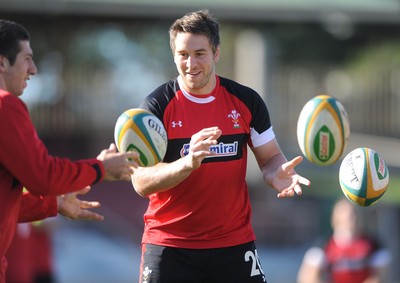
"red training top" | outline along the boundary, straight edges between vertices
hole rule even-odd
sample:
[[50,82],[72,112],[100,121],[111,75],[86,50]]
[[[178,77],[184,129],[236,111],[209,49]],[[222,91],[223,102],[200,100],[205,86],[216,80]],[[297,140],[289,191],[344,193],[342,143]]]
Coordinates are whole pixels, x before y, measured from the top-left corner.
[[208,96],[198,96],[187,93],[180,85],[180,77],[160,86],[139,106],[154,113],[164,124],[168,137],[168,147],[164,162],[172,162],[187,154],[191,137],[195,133],[206,127],[218,126],[222,131],[222,135],[218,140],[218,144],[210,148],[218,154],[204,159],[200,168],[192,172],[190,176],[175,187],[166,191],[150,195],[148,208],[144,216],[145,225],[143,243],[147,243],[184,248],[193,248],[198,249],[234,246],[256,240],[251,224],[251,209],[247,185],[245,181],[247,162],[247,146],[257,147],[275,139],[273,133],[267,108],[261,97],[253,90],[228,79],[217,76],[217,86]]
[[[5,91],[0,89],[0,262],[0,283],[4,282],[6,263],[4,256],[11,242],[18,222],[39,220],[57,214],[56,195],[62,194],[78,190],[102,180],[104,175],[104,168],[101,162],[96,159],[84,160],[73,162],[69,160],[49,156],[46,148],[39,138],[29,116],[28,110],[24,102],[17,97]],[[29,193],[23,194],[23,186],[27,189]]]

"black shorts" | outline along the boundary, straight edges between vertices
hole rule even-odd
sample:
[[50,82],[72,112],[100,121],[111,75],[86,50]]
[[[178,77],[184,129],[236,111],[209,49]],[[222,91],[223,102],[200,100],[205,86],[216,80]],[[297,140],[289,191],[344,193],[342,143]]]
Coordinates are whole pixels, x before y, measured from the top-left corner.
[[231,247],[210,249],[188,249],[160,246],[149,244],[144,244],[142,248],[142,260],[140,270],[140,283],[263,283],[267,282],[259,260],[254,241],[246,244]]

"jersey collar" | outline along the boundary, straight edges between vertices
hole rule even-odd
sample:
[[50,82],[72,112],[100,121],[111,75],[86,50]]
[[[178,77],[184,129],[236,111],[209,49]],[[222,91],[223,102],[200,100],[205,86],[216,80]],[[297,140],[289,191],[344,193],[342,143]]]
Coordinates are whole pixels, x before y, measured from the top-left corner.
[[189,100],[196,103],[203,104],[209,103],[215,100],[215,96],[214,95],[217,88],[219,84],[219,78],[220,77],[216,76],[216,86],[213,90],[209,95],[197,95],[191,94],[184,89],[183,85],[183,81],[181,77],[179,75],[178,77],[178,81],[179,87],[183,95]]

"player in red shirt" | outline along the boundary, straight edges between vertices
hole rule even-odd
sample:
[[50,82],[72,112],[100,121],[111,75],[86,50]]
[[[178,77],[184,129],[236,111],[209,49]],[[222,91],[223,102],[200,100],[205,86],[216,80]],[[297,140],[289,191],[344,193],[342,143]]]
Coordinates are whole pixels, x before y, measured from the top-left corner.
[[235,283],[266,282],[255,246],[255,237],[251,224],[251,207],[245,178],[247,163],[247,146],[255,155],[266,183],[278,191],[278,197],[291,197],[302,193],[300,184],[309,185],[309,181],[296,173],[294,169],[302,160],[300,156],[288,162],[279,147],[274,135],[267,108],[263,100],[254,90],[215,74],[215,66],[220,56],[219,24],[207,11],[197,11],[175,21],[170,30],[170,43],[179,76],[156,89],[140,106],[154,113],[164,124],[168,137],[168,148],[163,162],[151,167],[139,167],[134,169],[132,183],[138,194],[149,199],[149,205],[144,217],[145,225],[143,237],[140,283],[169,282],[224,282]]
[[[33,55],[30,45],[30,36],[24,27],[12,21],[0,20],[0,150],[0,283],[5,282],[5,273],[7,264],[5,255],[14,235],[17,223],[37,220],[56,215],[58,211],[71,218],[101,219],[103,217],[85,209],[95,207],[97,203],[83,202],[76,198],[76,194],[85,193],[89,190],[89,186],[104,180],[130,180],[130,175],[133,171],[131,167],[136,165],[136,161],[128,161],[128,157],[137,160],[137,153],[118,154],[114,145],[104,150],[95,158],[73,162],[69,160],[50,156],[46,148],[39,138],[29,116],[27,107],[19,97],[27,85],[27,80],[37,72],[33,59]],[[28,190],[23,194],[23,186]]]
[[332,236],[325,245],[312,247],[305,254],[303,261],[299,270],[298,279],[298,283],[318,283],[322,282],[337,283],[380,283],[385,282],[386,277],[391,258],[389,251],[381,247],[372,237],[362,234],[357,219],[356,207],[346,199],[340,199],[335,205],[332,212],[331,223],[333,230]]

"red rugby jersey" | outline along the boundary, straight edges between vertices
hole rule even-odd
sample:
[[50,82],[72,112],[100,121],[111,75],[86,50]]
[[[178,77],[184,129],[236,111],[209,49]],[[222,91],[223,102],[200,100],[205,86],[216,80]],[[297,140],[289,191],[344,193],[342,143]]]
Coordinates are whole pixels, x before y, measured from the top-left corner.
[[251,209],[247,185],[245,181],[247,162],[247,146],[259,146],[271,141],[274,137],[267,108],[261,97],[253,90],[228,79],[217,76],[217,86],[208,96],[197,96],[187,93],[179,85],[180,77],[176,78],[161,86],[148,96],[140,106],[154,113],[164,124],[168,137],[168,147],[164,162],[172,162],[187,154],[191,136],[204,128],[217,126],[223,131],[217,145],[211,148],[219,154],[204,159],[200,168],[191,173],[189,177],[172,189],[150,195],[148,208],[144,216],[145,225],[143,242],[168,246],[187,248],[211,248],[232,246],[256,240],[251,224]]
[[325,248],[327,265],[332,283],[360,283],[365,282],[366,279],[371,276],[372,272],[371,258],[377,250],[377,246],[375,242],[366,237],[359,237],[350,244],[343,246],[339,245],[331,238]]

